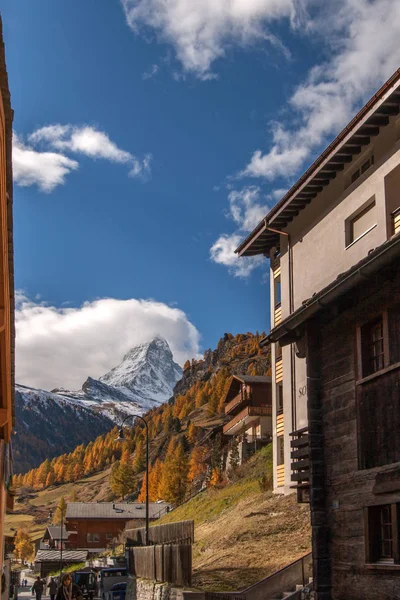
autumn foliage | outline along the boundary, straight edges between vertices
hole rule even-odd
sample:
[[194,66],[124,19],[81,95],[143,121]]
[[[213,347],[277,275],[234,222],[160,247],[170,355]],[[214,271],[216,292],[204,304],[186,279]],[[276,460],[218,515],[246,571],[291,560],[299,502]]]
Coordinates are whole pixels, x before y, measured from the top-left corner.
[[[190,385],[182,388],[183,392],[176,395],[172,403],[166,403],[147,412],[144,416],[148,424],[150,444],[156,447],[155,455],[151,453],[149,468],[149,501],[163,500],[178,504],[191,494],[193,489],[206,483],[213,486],[221,485],[223,478],[221,467],[221,441],[203,443],[204,430],[191,421],[191,412],[204,406],[209,417],[223,413],[225,396],[230,384],[231,374],[237,372],[261,375],[266,373],[266,350],[260,348],[260,341],[263,335],[258,334],[226,334],[221,338],[215,351],[207,350],[204,354],[204,360],[187,361],[184,366],[184,377],[189,377]],[[144,475],[146,461],[145,432],[144,426],[141,422],[126,430],[126,441],[122,443],[116,442],[117,428],[87,444],[78,446],[74,451],[43,462],[39,467],[24,474],[15,475],[13,481],[14,487],[26,487],[38,490],[78,480],[110,467],[110,487],[114,497],[137,499],[144,502],[146,495],[146,479]]]

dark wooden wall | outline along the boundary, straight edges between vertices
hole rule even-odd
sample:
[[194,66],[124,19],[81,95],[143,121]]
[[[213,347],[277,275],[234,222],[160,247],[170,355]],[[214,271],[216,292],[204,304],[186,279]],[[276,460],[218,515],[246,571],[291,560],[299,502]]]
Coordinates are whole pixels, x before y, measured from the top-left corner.
[[[366,565],[364,526],[364,507],[400,501],[400,474],[399,463],[370,468],[362,468],[363,462],[359,455],[356,380],[356,324],[371,317],[396,299],[400,302],[400,264],[369,280],[363,285],[338,301],[307,326],[310,332],[318,330],[318,341],[307,358],[308,363],[318,365],[320,380],[320,435],[324,466],[323,498],[328,528],[327,536],[317,536],[318,522],[313,523],[313,553],[317,556],[327,551],[331,573],[331,597],[335,600],[380,600],[400,598],[400,571],[393,568],[371,568]],[[392,371],[374,380],[382,393],[374,396],[374,410],[388,411],[387,427],[391,426],[390,409],[394,407],[393,418],[397,415],[400,404],[399,387],[392,382],[399,380],[399,371]],[[381,493],[376,483],[386,472],[391,479],[391,492]],[[397,468],[399,472],[398,485],[393,483],[393,474]],[[382,439],[370,439],[371,446],[382,443]],[[397,449],[400,449],[400,430],[397,440]]]

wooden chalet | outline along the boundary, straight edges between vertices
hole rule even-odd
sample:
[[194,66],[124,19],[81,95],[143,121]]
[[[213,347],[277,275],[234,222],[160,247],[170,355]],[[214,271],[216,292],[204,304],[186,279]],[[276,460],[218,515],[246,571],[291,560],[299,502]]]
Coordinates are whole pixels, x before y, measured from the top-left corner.
[[[145,524],[145,503],[109,503],[103,502],[83,503],[77,502],[75,503],[68,503],[66,512],[65,527],[68,532],[68,543],[70,548],[79,549],[86,549],[93,553],[101,551],[112,545],[113,541],[125,528],[128,523],[130,527],[139,527]],[[171,505],[164,502],[149,503],[149,520],[154,521],[170,510]]]
[[271,440],[272,430],[272,405],[271,378],[267,376],[233,375],[224,400],[225,412],[228,420],[223,427],[223,435],[228,436],[234,436],[239,442],[239,453],[241,461],[263,444]]
[[69,533],[65,527],[61,528],[60,524],[55,526],[48,526],[45,532],[41,541],[41,549],[54,549],[58,550],[62,548],[66,549],[70,548]]
[[4,566],[4,523],[5,511],[13,509],[13,496],[10,490],[12,467],[11,437],[14,424],[14,351],[15,347],[14,310],[13,253],[12,189],[12,128],[13,112],[11,108],[9,87],[5,61],[5,52],[2,31],[2,24],[0,19],[0,568]]

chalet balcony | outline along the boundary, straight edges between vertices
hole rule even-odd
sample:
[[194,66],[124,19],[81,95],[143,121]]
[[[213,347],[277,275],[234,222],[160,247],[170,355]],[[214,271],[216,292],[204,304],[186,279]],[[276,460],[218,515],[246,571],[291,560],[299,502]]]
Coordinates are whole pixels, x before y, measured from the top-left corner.
[[226,424],[223,428],[223,433],[226,435],[236,435],[240,433],[244,424],[247,428],[260,417],[272,417],[272,406],[247,406]]
[[290,488],[297,489],[297,498],[298,502],[308,502],[310,479],[309,446],[308,428],[306,426],[305,428],[295,431],[290,434],[293,439],[290,443],[291,449],[291,472],[292,470],[291,479],[293,483]]
[[225,414],[228,414],[233,412],[237,412],[237,408],[241,406],[240,405],[251,402],[251,394],[245,394],[239,393],[228,403],[226,404],[225,409]]

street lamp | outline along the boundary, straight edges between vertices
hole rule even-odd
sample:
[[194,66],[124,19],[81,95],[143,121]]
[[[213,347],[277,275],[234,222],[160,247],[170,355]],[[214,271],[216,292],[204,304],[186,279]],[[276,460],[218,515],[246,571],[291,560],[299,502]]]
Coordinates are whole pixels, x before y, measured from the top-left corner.
[[149,441],[148,424],[146,420],[142,416],[138,415],[129,415],[124,418],[120,426],[119,430],[119,434],[115,441],[126,441],[126,438],[124,434],[123,426],[126,420],[133,417],[140,419],[144,423],[146,432],[146,495],[145,506],[146,510],[145,521],[145,538],[146,546],[150,545],[149,544]]
[[[62,559],[63,547],[63,542],[64,538],[63,537],[64,519],[64,515],[65,509],[63,508],[58,508],[60,507],[56,508],[59,509],[61,513],[60,535],[61,539],[60,554],[60,582],[61,584],[62,570],[63,563]],[[51,509],[48,516],[49,520],[52,520],[53,516],[53,512]]]

